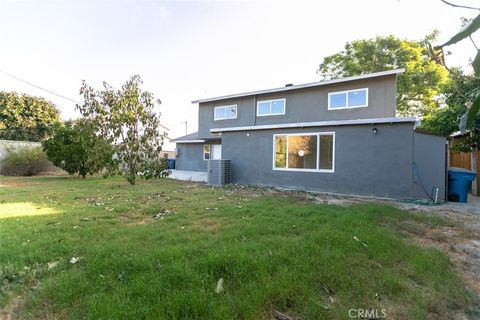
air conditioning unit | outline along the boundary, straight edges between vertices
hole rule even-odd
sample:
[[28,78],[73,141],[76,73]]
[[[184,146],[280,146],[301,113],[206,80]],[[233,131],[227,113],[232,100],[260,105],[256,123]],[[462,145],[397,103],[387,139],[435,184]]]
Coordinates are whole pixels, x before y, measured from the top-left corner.
[[230,160],[220,159],[222,160],[208,160],[207,180],[207,184],[211,186],[221,186],[227,184],[231,182],[231,164]]

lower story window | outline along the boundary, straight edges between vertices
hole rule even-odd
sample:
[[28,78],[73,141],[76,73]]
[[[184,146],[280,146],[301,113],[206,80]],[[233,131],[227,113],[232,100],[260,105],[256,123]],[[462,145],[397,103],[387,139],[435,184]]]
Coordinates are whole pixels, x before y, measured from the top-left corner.
[[278,135],[274,135],[274,169],[283,170],[334,172],[334,132],[325,133],[292,134]]
[[210,145],[205,145],[204,144],[203,149],[204,160],[209,160],[210,158]]

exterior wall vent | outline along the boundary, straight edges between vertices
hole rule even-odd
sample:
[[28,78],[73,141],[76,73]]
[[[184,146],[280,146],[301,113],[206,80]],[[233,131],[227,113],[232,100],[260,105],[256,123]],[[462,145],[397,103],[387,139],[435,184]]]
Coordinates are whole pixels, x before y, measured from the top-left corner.
[[230,160],[220,159],[222,160],[208,160],[207,179],[207,184],[211,186],[221,186],[227,184],[231,182],[231,169]]

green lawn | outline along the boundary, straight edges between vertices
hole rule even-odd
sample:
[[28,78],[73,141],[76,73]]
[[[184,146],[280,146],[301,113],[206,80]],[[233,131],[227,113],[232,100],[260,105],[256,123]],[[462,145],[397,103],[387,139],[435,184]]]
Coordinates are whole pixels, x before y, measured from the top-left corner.
[[[460,277],[454,270],[446,255],[436,250],[418,247],[402,233],[399,226],[406,224],[426,228],[447,222],[408,213],[388,206],[364,205],[346,207],[316,204],[304,193],[285,193],[237,188],[213,189],[202,185],[168,180],[140,182],[132,187],[121,179],[90,178],[83,180],[70,177],[4,178],[0,180],[0,307],[22,319],[271,319],[274,309],[297,319],[348,319],[349,309],[385,309],[388,319],[448,319],[456,312],[468,312],[474,302]],[[216,293],[217,282],[223,278],[223,288]],[[75,263],[68,262],[74,257],[80,260]]]

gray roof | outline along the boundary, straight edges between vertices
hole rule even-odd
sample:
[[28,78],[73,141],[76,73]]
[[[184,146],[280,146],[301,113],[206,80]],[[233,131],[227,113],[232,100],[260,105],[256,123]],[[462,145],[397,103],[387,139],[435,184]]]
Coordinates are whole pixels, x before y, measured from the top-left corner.
[[403,69],[398,69],[379,72],[348,77],[315,82],[303,84],[284,87],[254,91],[209,98],[195,100],[191,103],[198,103],[211,102],[221,100],[250,96],[262,94],[289,91],[320,86],[351,81],[391,75],[402,73],[406,70],[402,68]]
[[177,142],[190,143],[199,143],[204,142],[204,140],[199,138],[198,136],[198,132],[197,132],[183,136],[170,140],[170,142],[177,143]]

